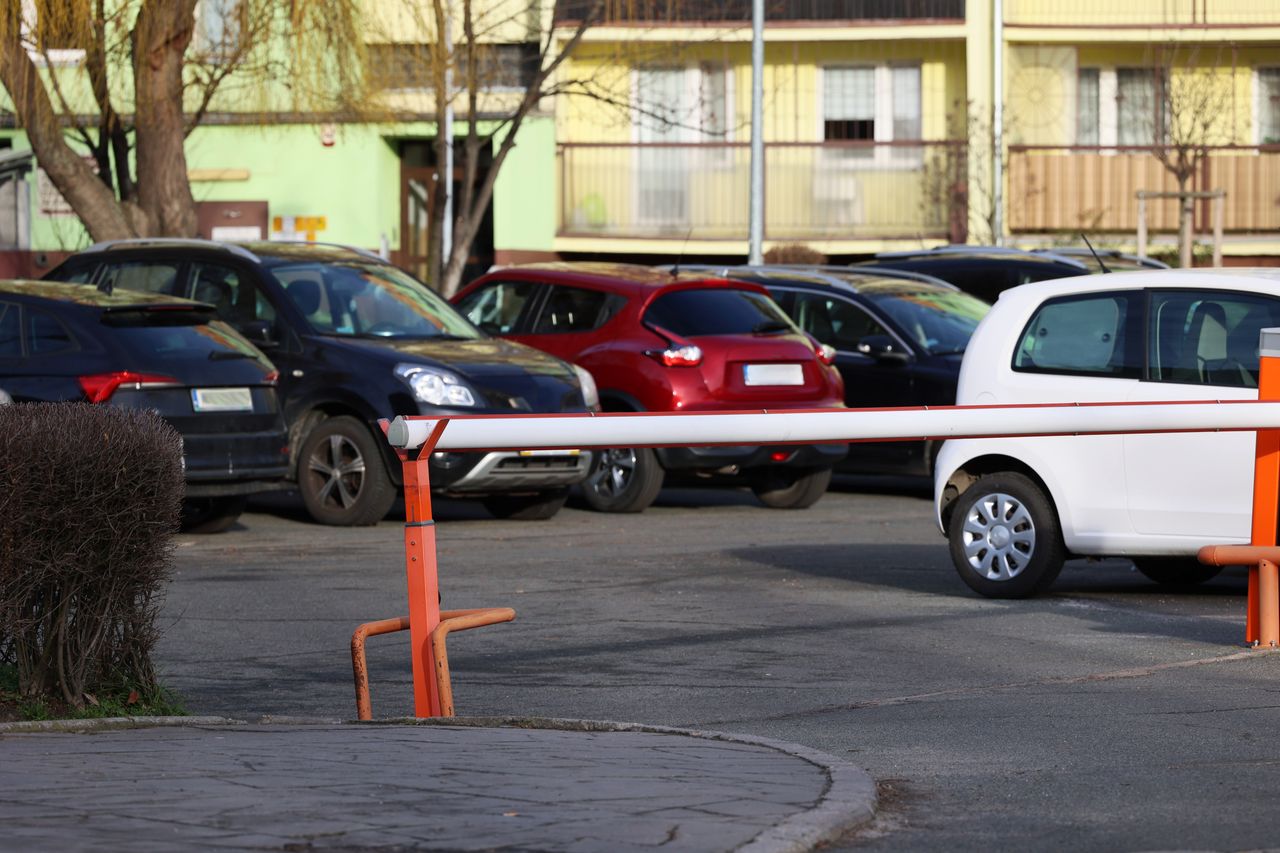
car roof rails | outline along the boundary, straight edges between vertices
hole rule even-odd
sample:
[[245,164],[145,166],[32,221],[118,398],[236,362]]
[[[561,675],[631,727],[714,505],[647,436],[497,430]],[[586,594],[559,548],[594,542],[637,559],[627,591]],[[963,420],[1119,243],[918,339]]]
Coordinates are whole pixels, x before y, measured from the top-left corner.
[[309,246],[339,249],[351,252],[364,258],[377,261],[384,264],[391,263],[385,258],[371,250],[356,246],[333,242],[297,240],[272,240],[268,243],[292,246]]
[[[682,264],[680,268],[712,272],[728,278],[734,270],[774,275],[790,273],[800,274],[845,288],[857,289],[857,282],[850,280],[855,277],[878,277],[904,280],[927,284],[948,290],[959,291],[960,288],[939,278],[924,273],[872,266],[821,264],[766,264],[754,265],[748,264],[734,265]],[[660,269],[669,269],[671,265],[664,265]]]
[[857,273],[868,273],[884,277],[908,280],[934,285],[948,290],[961,291],[961,288],[940,278],[916,271],[902,270],[885,267],[880,267],[873,264],[850,266],[844,269],[850,272]]
[[882,253],[877,254],[873,260],[892,260],[926,256],[953,255],[1001,255],[1016,256],[1024,258],[1035,257],[1088,270],[1088,265],[1074,258],[1059,255],[1055,256],[1015,247],[960,244],[949,244],[928,249]]
[[199,238],[147,237],[143,238],[126,238],[96,242],[82,251],[89,252],[107,251],[122,248],[143,247],[150,245],[171,246],[183,246],[222,250],[254,262],[259,262],[259,257],[244,247],[234,244]]
[[[1127,261],[1151,269],[1169,269],[1169,265],[1156,259],[1123,252],[1117,249],[1100,248],[1096,250],[1096,255],[1107,258],[1112,258]],[[1068,247],[1048,247],[1033,249],[1033,253],[1060,257],[1068,261],[1073,261],[1076,255],[1087,258],[1092,258],[1094,253],[1085,247],[1072,246]]]

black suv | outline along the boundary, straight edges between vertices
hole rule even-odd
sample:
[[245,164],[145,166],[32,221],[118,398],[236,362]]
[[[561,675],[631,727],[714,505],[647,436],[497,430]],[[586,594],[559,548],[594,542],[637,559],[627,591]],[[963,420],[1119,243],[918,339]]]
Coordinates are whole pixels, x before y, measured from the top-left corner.
[[943,280],[985,301],[993,303],[1002,291],[1025,283],[1090,274],[1090,267],[1078,258],[999,247],[956,245],[920,251],[881,253],[871,260],[853,266],[854,271],[864,266],[921,273]]
[[[207,304],[270,356],[280,371],[280,391],[290,432],[291,470],[309,514],[320,522],[338,525],[371,524],[382,518],[395,500],[403,469],[376,425],[379,418],[420,415],[585,411],[596,405],[594,386],[585,371],[531,348],[485,335],[422,283],[371,253],[340,246],[288,243],[227,244],[197,240],[127,240],[98,244],[72,256],[46,278],[186,296]],[[591,454],[568,452],[555,454],[500,452],[432,455],[430,474],[434,490],[481,499],[492,514],[513,518],[550,518],[562,506],[570,486],[587,476]]]
[[[801,329],[834,350],[834,364],[844,380],[844,403],[851,408],[954,406],[962,356],[973,331],[991,306],[949,284],[917,274],[863,267],[816,267],[769,265],[705,268],[729,279],[752,281],[764,286]],[[836,465],[836,472],[853,474],[930,475],[939,443],[927,441],[852,442],[847,456]]]
[[212,307],[173,297],[122,290],[107,291],[51,282],[0,282],[0,383],[15,403],[81,401],[155,410],[182,434],[186,484],[183,525],[192,532],[214,532],[230,526],[240,514],[247,494],[284,487],[288,459],[286,431],[277,398],[277,369],[248,341],[216,317]]

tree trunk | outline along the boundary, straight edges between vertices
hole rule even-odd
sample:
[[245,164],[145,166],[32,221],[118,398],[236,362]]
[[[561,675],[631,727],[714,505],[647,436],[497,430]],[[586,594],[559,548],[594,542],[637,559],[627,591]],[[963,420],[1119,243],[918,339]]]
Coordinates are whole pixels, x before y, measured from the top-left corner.
[[140,10],[133,34],[133,63],[135,76],[136,116],[135,120],[138,199],[150,235],[186,237],[197,236],[197,221],[185,154],[185,119],[183,107],[183,57],[193,35],[195,0],[148,0]]
[[1189,268],[1193,266],[1192,253],[1193,236],[1192,231],[1194,204],[1194,200],[1187,195],[1189,178],[1179,180],[1179,190],[1181,194],[1179,198],[1179,267],[1184,268]]
[[19,38],[6,34],[0,40],[0,81],[8,92],[40,166],[80,219],[94,240],[127,238],[136,234],[132,224],[110,188],[96,177],[87,162],[67,144],[61,123],[35,66]]

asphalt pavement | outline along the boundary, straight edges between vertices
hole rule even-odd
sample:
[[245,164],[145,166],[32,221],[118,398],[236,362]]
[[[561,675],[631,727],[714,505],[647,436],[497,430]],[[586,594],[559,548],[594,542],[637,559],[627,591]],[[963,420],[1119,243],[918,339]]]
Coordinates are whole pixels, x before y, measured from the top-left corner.
[[[455,635],[449,643],[457,712],[469,716],[614,720],[768,738],[818,751],[866,770],[879,786],[877,816],[830,849],[986,850],[994,848],[1099,850],[1254,849],[1269,847],[1280,826],[1270,791],[1280,752],[1269,732],[1280,722],[1280,656],[1243,649],[1244,576],[1231,570],[1198,590],[1174,592],[1156,587],[1122,561],[1070,564],[1049,596],[1031,602],[988,601],[975,596],[955,578],[927,498],[914,491],[835,491],[809,511],[785,512],[762,509],[748,493],[678,490],[639,516],[603,516],[572,507],[546,523],[498,522],[466,503],[436,504],[444,607],[513,606],[517,621]],[[192,712],[254,720],[264,713],[341,720],[355,715],[347,640],[359,622],[401,615],[405,609],[401,527],[393,520],[358,530],[321,529],[283,506],[249,514],[227,535],[180,538],[159,657],[165,680],[185,697]],[[369,640],[374,715],[385,720],[412,713],[407,647],[401,634]]]

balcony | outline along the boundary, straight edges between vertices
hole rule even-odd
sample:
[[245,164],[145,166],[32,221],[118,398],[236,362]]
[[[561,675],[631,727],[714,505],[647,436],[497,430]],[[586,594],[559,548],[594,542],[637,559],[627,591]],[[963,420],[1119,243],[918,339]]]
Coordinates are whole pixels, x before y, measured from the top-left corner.
[[[963,240],[966,221],[965,145],[957,142],[841,143],[773,143],[765,147],[765,237],[781,241],[847,241],[868,239],[923,238]],[[558,178],[560,182],[558,235],[568,237],[743,241],[748,237],[749,146],[745,143],[647,144],[572,144],[558,146]]]
[[[558,0],[555,15],[557,24],[580,21],[587,16],[599,13],[603,5],[603,22],[609,24],[629,24],[750,23],[752,0]],[[765,0],[765,18],[768,23],[805,22],[964,21],[966,0]]]
[[1280,27],[1280,5],[1273,0],[1134,0],[1119,4],[1111,0],[1077,0],[1069,4],[1054,0],[1005,0],[1005,25],[1062,28],[1082,28],[1089,29],[1119,27],[1180,28],[1213,27]]
[[[1177,182],[1148,148],[1126,148],[1010,146],[1007,222],[1014,233],[1069,231],[1134,232],[1137,227],[1137,190],[1177,191]],[[1280,146],[1232,146],[1215,149],[1204,159],[1193,190],[1225,189],[1224,231],[1240,234],[1280,231]],[[1148,228],[1152,231],[1176,232],[1178,220],[1177,200],[1148,202]],[[1211,227],[1209,202],[1197,202],[1195,228],[1203,232]]]

